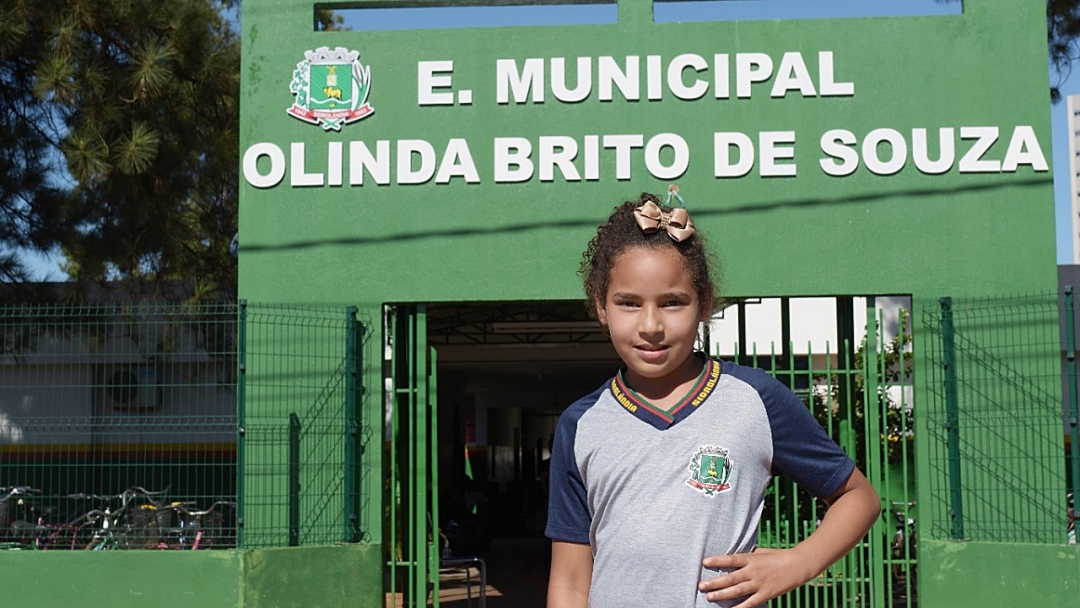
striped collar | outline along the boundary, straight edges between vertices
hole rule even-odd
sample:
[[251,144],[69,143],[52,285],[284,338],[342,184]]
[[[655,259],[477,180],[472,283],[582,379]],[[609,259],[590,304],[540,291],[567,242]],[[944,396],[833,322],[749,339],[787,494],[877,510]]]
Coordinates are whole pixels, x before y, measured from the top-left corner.
[[701,374],[693,386],[683,398],[669,411],[658,408],[636,393],[624,382],[622,369],[612,380],[609,388],[616,401],[629,413],[660,430],[664,430],[686,418],[700,406],[714,390],[721,374],[721,363],[711,358],[706,358]]

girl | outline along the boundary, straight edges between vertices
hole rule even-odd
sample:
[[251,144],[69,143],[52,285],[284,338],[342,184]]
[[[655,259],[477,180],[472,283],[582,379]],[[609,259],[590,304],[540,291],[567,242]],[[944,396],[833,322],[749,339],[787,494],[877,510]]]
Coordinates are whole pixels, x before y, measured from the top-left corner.
[[[624,367],[604,386],[570,406],[559,420],[551,460],[549,517],[546,533],[553,541],[547,608],[666,607],[758,606],[809,581],[852,549],[875,521],[881,505],[876,492],[847,455],[826,434],[801,401],[785,387],[761,371],[715,360],[693,350],[700,323],[709,320],[716,297],[708,253],[685,210],[662,207],[658,198],[647,193],[618,207],[587,246],[580,269],[590,310],[607,330]],[[831,506],[817,530],[797,546],[782,550],[754,550],[765,490],[773,474],[784,474]]]

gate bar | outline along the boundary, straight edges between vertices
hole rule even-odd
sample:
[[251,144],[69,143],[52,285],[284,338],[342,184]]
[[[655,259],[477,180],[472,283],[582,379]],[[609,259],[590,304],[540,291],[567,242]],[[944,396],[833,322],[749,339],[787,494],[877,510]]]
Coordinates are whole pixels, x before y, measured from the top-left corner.
[[288,465],[288,546],[293,547],[300,545],[300,495],[301,491],[300,472],[300,448],[302,427],[300,417],[293,411],[289,416]]
[[[882,424],[884,414],[880,384],[884,379],[883,368],[885,357],[883,352],[879,353],[879,348],[884,348],[884,340],[880,333],[881,323],[875,297],[867,296],[866,301],[865,343],[862,362],[863,384],[863,440],[865,452],[865,474],[872,484],[881,485],[885,479],[881,453],[883,449],[887,451],[887,438],[882,446]],[[876,605],[885,606],[886,593],[883,569],[871,567],[868,572],[872,602]],[[872,530],[868,536],[869,555],[873,556],[882,555],[884,534]],[[878,519],[873,528],[885,531]],[[861,554],[855,557],[861,560]]]
[[1071,485],[1070,491],[1074,494],[1080,490],[1080,427],[1078,427],[1078,402],[1076,349],[1074,307],[1073,289],[1072,285],[1066,285],[1064,289],[1067,350],[1067,361],[1069,412],[1070,445]]
[[245,484],[246,472],[245,468],[246,454],[245,446],[246,404],[246,364],[247,342],[247,300],[242,298],[239,302],[237,325],[237,451],[236,478],[236,549],[243,549],[245,541],[244,524],[246,488]]
[[960,458],[960,444],[955,351],[955,341],[951,297],[944,297],[939,300],[942,312],[941,321],[941,329],[944,388],[947,414],[946,419],[947,445],[949,468],[951,535],[954,540],[964,540],[962,489]]
[[357,411],[360,366],[359,361],[359,346],[362,342],[363,326],[357,322],[358,307],[348,305],[346,312],[345,415],[345,458],[344,483],[345,490],[344,511],[344,543],[360,542],[362,535],[360,520],[360,496],[361,474],[360,459],[362,452],[359,435],[361,423]]

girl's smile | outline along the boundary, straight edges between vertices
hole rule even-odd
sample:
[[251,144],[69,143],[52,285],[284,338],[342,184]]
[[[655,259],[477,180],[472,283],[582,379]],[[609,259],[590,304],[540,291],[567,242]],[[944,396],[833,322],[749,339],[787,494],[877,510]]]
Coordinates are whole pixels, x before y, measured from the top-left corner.
[[692,356],[700,320],[707,318],[711,303],[701,303],[682,257],[673,247],[634,247],[626,250],[616,258],[611,270],[607,296],[604,302],[597,302],[598,319],[608,327],[615,350],[627,366],[626,380],[636,391],[656,405],[665,406],[664,399],[676,400],[696,379],[701,369],[701,361]]
[[642,358],[648,360],[659,360],[667,351],[667,347],[659,346],[644,345],[636,347],[640,352]]

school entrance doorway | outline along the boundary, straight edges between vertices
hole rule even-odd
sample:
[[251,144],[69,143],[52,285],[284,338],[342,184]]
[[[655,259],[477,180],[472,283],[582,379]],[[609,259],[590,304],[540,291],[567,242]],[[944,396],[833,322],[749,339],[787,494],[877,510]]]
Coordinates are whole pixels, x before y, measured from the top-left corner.
[[441,524],[454,554],[471,554],[495,539],[543,537],[546,509],[546,469],[558,416],[570,403],[598,388],[618,367],[618,358],[598,323],[590,319],[581,301],[435,305],[428,307],[428,345],[438,352],[438,374]]
[[[394,548],[392,587],[402,594],[403,606],[422,606],[441,594],[442,604],[466,606],[470,586],[473,602],[477,601],[480,574],[486,574],[489,606],[543,607],[550,556],[546,539],[547,466],[558,415],[571,403],[606,382],[621,364],[603,329],[589,317],[581,301],[561,301],[444,303],[394,306],[387,309],[389,418],[393,429],[388,456],[391,497],[389,546]],[[765,369],[796,392],[893,505],[911,505],[911,381],[907,314],[910,298],[838,298],[732,298],[701,335],[701,348],[722,358]],[[890,548],[896,534],[914,535],[905,524],[897,528],[887,513],[859,548],[809,585],[783,599],[784,605],[916,605],[914,543]],[[812,532],[825,507],[783,479],[776,479],[767,494],[758,543],[766,547],[791,546]],[[482,556],[488,570],[448,579],[441,563],[471,556]],[[805,340],[808,329],[823,335],[820,344]]]
[[[400,516],[396,543],[414,549],[403,553],[429,557],[427,567],[420,567],[417,560],[401,557],[395,570],[398,589],[411,589],[404,601],[460,582],[439,580],[439,562],[478,555],[486,558],[489,606],[543,607],[548,569],[548,544],[545,537],[548,459],[559,413],[573,401],[595,390],[619,367],[619,359],[599,324],[590,318],[581,300],[567,301],[460,303],[394,306],[389,317],[393,354],[390,362],[394,400],[392,465]],[[468,590],[443,589],[443,603],[451,606],[459,594],[464,606]],[[479,592],[473,579],[473,601]]]

